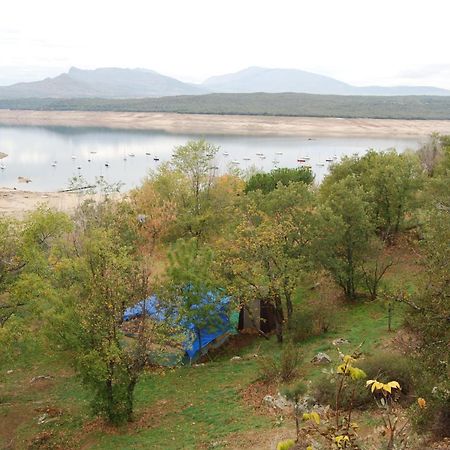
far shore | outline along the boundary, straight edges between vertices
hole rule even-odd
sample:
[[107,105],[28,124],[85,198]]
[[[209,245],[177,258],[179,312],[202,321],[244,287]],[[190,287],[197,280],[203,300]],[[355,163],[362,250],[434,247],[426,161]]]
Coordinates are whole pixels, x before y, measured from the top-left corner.
[[386,119],[355,119],[275,116],[230,115],[124,112],[60,111],[4,110],[0,110],[0,125],[27,126],[101,127],[119,129],[163,131],[169,133],[201,135],[218,134],[274,136],[337,137],[387,137],[409,138],[425,137],[434,132],[450,135],[450,120],[408,120]]

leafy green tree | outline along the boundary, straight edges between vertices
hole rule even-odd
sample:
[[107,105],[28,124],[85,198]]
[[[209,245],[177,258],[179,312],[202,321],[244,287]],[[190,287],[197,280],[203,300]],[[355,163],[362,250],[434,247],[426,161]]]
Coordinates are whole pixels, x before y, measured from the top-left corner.
[[195,329],[195,339],[197,340],[201,349],[202,330],[213,331],[221,325],[221,318],[217,311],[225,294],[212,275],[213,254],[212,249],[205,245],[199,246],[195,238],[188,240],[177,240],[169,254],[169,265],[167,271],[167,278],[162,289],[162,295],[171,307],[175,308],[181,321],[193,324]]
[[282,216],[275,214],[271,216],[258,208],[254,198],[249,197],[246,201],[246,205],[239,222],[233,231],[232,235],[218,244],[221,248],[216,267],[216,273],[220,276],[227,291],[231,293],[234,298],[239,299],[241,307],[248,309],[255,300],[271,305],[274,310],[277,339],[281,343],[283,339],[283,329],[287,312],[288,319],[292,314],[293,310],[292,295],[300,280],[304,262],[297,248],[303,244],[299,238],[298,224],[286,215]]
[[247,182],[245,188],[246,193],[257,190],[260,190],[266,194],[276,189],[278,185],[286,186],[291,183],[296,183],[301,182],[309,185],[313,183],[314,176],[310,168],[299,167],[301,168],[277,168],[268,173],[264,173],[260,172],[253,175],[250,178]]
[[71,354],[74,367],[82,382],[92,393],[92,408],[95,413],[105,416],[110,423],[118,423],[132,419],[134,389],[147,362],[147,354],[151,345],[157,342],[156,324],[144,317],[138,324],[134,339],[126,339],[123,327],[123,316],[126,308],[148,296],[147,276],[140,263],[114,231],[98,227],[76,237],[72,245],[68,245],[59,250],[54,277],[57,295],[47,315],[51,338],[63,349]]
[[333,190],[319,209],[316,217],[317,221],[315,226],[316,234],[312,249],[315,260],[332,275],[337,284],[342,288],[347,298],[356,299],[357,289],[362,281],[361,263],[369,252],[369,241],[373,229],[369,214],[369,205],[364,199],[364,192],[353,175],[334,183]]
[[39,331],[30,332],[46,309],[53,292],[50,280],[53,264],[50,257],[53,246],[72,228],[69,218],[64,214],[42,206],[29,214],[22,221],[5,218],[0,218],[0,365],[5,361],[17,357],[23,347],[39,340]]
[[218,177],[215,156],[219,148],[203,140],[198,141],[190,141],[186,144],[175,148],[171,161],[160,166],[158,170],[150,174],[144,186],[151,186],[157,195],[160,206],[168,203],[172,205],[174,215],[174,219],[168,228],[167,238],[173,242],[180,238],[197,238],[199,242],[205,242],[214,235],[227,222],[226,208],[242,188],[240,180],[235,176],[229,174]]
[[363,198],[370,206],[369,211],[371,220],[382,239],[388,242],[392,243],[395,238],[407,225],[407,218],[417,210],[417,191],[420,187],[422,182],[421,169],[416,155],[409,153],[398,154],[394,151],[380,152],[371,150],[363,156],[344,157],[340,163],[332,166],[330,170],[330,175],[326,177],[320,189],[324,199],[334,191],[334,185],[351,174],[363,190]]

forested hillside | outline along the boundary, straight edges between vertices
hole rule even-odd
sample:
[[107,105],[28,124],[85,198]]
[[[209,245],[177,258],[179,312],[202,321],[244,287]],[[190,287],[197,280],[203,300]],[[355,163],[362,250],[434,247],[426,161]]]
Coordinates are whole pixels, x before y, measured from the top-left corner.
[[[175,148],[171,160],[150,173],[140,187],[115,201],[110,195],[115,186],[99,185],[102,201],[86,200],[71,216],[42,206],[22,220],[0,217],[0,445],[4,448],[62,449],[75,448],[111,449],[162,448],[395,449],[429,449],[449,437],[449,266],[450,221],[449,217],[450,137],[435,135],[416,153],[369,152],[363,156],[346,157],[332,165],[328,176],[316,187],[310,169],[276,169],[269,173],[247,173],[234,169],[219,177],[213,161],[219,148],[200,139]],[[186,360],[185,350],[219,327],[224,316],[240,315],[239,330],[234,329],[226,343],[194,359]],[[143,303],[141,313],[129,321],[124,313],[151,295],[159,300],[151,313]]]
[[252,93],[248,94],[222,94],[190,95],[155,98],[123,99],[103,99],[99,98],[79,99],[62,99],[40,98],[18,99],[0,99],[0,109],[46,110],[117,111],[144,112],[165,112],[203,114],[231,114],[289,116],[322,117],[413,119],[450,119],[450,96],[364,96],[324,95],[289,93]]

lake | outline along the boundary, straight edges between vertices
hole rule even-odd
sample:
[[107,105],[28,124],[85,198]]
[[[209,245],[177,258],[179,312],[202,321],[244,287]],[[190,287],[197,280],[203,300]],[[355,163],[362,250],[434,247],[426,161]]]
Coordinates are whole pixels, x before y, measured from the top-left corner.
[[[81,175],[90,183],[94,182],[96,177],[102,176],[109,182],[123,181],[125,190],[138,186],[149,171],[157,168],[159,164],[170,159],[173,149],[189,140],[203,137],[210,142],[220,146],[214,166],[218,167],[219,174],[225,172],[230,164],[245,170],[252,166],[268,171],[275,167],[294,167],[302,165],[310,165],[319,182],[327,172],[329,165],[346,155],[361,154],[372,148],[376,150],[395,148],[400,152],[406,149],[417,149],[421,143],[416,139],[335,137],[320,138],[219,135],[204,136],[173,134],[156,131],[146,131],[92,128],[58,127],[0,126],[0,151],[9,155],[0,161],[0,187],[5,187],[38,191],[53,191],[66,189],[72,176]],[[31,182],[26,184],[18,182],[18,177],[30,178]]]

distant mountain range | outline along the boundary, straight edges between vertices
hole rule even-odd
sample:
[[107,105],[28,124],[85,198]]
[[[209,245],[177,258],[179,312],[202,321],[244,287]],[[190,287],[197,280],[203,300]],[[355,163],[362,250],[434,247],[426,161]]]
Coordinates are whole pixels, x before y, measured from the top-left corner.
[[53,78],[47,78],[40,81],[19,83],[9,86],[0,87],[0,98],[126,98],[157,97],[179,95],[191,95],[207,93],[205,89],[200,86],[183,82],[147,69],[100,68],[93,70],[83,70],[73,67],[67,72]]
[[251,67],[235,73],[211,77],[201,84],[186,83],[147,69],[102,68],[91,70],[84,70],[73,67],[66,73],[39,81],[18,83],[10,86],[0,86],[0,99],[43,98],[123,98],[138,98],[186,95],[198,95],[212,93],[252,93],[256,92],[275,93],[300,93],[330,95],[364,95],[387,96],[420,95],[450,96],[450,90],[424,86],[397,86],[391,87],[373,86],[357,87],[329,77],[296,69],[275,69]]

